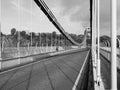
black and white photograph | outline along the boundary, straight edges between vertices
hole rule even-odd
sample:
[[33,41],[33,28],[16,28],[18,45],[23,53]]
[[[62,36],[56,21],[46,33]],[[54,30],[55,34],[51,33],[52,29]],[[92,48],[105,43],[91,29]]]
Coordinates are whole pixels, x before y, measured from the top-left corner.
[[120,0],[0,0],[0,90],[120,90]]

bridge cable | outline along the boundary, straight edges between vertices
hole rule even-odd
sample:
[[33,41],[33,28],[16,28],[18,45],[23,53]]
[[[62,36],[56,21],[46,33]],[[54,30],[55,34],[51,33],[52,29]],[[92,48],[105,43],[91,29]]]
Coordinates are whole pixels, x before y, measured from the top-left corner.
[[66,32],[65,31],[56,18],[46,4],[43,0],[34,0],[35,2],[43,12],[53,24],[59,31],[61,33],[73,44],[78,46],[82,46],[84,41],[85,41],[84,39],[82,43],[78,43],[72,39],[70,35]]

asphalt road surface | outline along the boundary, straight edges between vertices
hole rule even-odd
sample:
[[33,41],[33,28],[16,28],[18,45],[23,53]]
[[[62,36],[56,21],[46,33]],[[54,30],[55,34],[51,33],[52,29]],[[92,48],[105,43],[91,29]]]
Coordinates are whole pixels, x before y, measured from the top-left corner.
[[70,54],[62,56],[52,57],[48,59],[45,59],[31,65],[9,71],[4,73],[0,73],[0,90],[72,90],[72,88],[76,80],[80,70],[82,66],[88,51],[82,51],[84,52],[79,52],[72,54]]
[[[104,84],[104,85],[106,89],[107,90],[111,90],[111,75],[110,64],[105,58],[101,56],[101,74]],[[117,82],[118,90],[120,90],[120,71],[118,71],[117,74]]]

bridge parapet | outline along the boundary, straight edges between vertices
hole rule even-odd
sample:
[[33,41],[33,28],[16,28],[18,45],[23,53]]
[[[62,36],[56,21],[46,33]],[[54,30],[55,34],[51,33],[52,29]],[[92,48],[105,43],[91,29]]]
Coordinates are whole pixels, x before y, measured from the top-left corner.
[[[111,50],[112,49],[108,48],[103,47],[105,48],[101,47],[100,51],[101,55],[102,55],[108,60],[109,60],[110,63],[111,61]],[[117,54],[118,52],[117,57],[117,67],[120,71],[120,52],[118,48],[118,50]]]
[[91,56],[91,52],[90,49],[86,57],[82,67],[79,74],[77,78],[78,80],[77,82],[77,79],[72,90],[79,90],[77,89],[82,90],[94,90],[94,86],[93,77],[93,72],[92,67],[93,69],[92,65]]
[[[93,49],[92,54],[92,64],[93,68],[92,66],[93,72],[93,77],[94,75],[93,79],[94,78],[93,82],[94,80],[94,89],[97,90],[105,90],[104,84],[101,76],[99,77],[101,78],[98,78],[97,73],[97,62],[96,53]],[[99,79],[100,79],[100,80],[99,81]]]
[[18,57],[14,58],[6,59],[0,61],[1,65],[1,70],[0,71],[1,71],[12,68],[24,65],[29,63],[36,62],[38,58],[41,59],[42,59],[55,56],[58,55],[63,55],[67,54],[81,51],[86,50],[88,49],[86,48],[80,48],[82,49],[78,48],[65,48],[67,49],[57,51],[53,51],[49,52],[51,51],[47,52],[34,54],[29,55],[25,56]]

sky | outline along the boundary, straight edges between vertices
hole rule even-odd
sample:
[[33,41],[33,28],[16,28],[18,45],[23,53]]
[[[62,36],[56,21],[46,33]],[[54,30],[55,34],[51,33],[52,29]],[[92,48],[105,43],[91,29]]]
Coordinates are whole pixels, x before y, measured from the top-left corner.
[[[15,28],[20,31],[22,30],[26,30],[28,32],[34,31],[35,32],[50,32],[54,31],[58,32],[58,31],[47,18],[44,14],[35,3],[34,0],[1,0],[1,17],[0,22],[1,20],[1,26],[2,32],[8,34],[12,28]],[[89,12],[89,0],[44,0],[57,19],[63,27],[65,30],[65,31],[69,33],[82,34],[84,33],[85,27],[88,27],[89,25],[89,17],[90,19]],[[110,35],[110,0],[100,0],[100,29],[101,35]],[[120,34],[120,0],[118,0],[117,4],[118,25],[117,29],[119,36]]]

